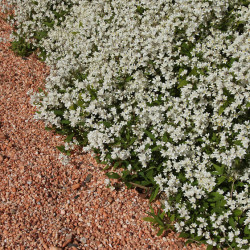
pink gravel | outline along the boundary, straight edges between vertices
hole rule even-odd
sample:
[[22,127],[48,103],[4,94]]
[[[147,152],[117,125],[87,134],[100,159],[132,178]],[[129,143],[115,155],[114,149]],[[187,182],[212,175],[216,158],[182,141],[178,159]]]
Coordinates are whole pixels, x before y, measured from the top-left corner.
[[[17,57],[9,48],[10,44],[9,36],[12,28],[2,19],[4,15],[0,13],[0,37],[7,40],[0,43],[0,193],[0,249],[85,249],[205,249],[205,246],[197,246],[193,244],[185,248],[184,244],[185,240],[178,238],[178,234],[171,232],[167,235],[159,237],[149,223],[142,220],[149,208],[148,200],[142,199],[135,190],[129,190],[123,187],[118,191],[107,188],[104,182],[106,178],[102,169],[89,154],[83,154],[77,151],[73,154],[71,163],[67,166],[62,165],[58,159],[59,152],[55,147],[63,143],[63,137],[44,130],[44,123],[33,119],[35,109],[30,105],[27,91],[44,85],[44,81],[50,70],[33,55],[28,58]],[[81,184],[89,174],[93,175],[89,183]],[[158,208],[160,203],[156,202],[153,207]]]

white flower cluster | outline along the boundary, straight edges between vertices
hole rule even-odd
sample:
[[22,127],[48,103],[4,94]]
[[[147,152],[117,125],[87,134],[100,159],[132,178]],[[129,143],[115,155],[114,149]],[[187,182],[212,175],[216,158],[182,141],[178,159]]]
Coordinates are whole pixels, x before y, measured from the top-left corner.
[[68,156],[62,153],[60,153],[58,157],[58,158],[61,162],[62,164],[66,166],[67,165],[70,163],[70,160]]
[[[10,19],[10,22],[15,25],[17,35],[15,34],[11,34],[11,38],[15,39],[19,35],[24,35],[26,42],[31,42],[37,46],[40,44],[39,39],[35,38],[35,36],[41,36],[43,33],[48,31],[52,26],[53,20],[55,20],[55,25],[62,20],[62,17],[56,18],[56,16],[60,16],[63,12],[67,12],[72,4],[72,0],[41,0],[37,1],[25,0],[0,0],[0,4],[3,6],[3,10],[8,11],[12,9],[14,5],[15,19]],[[36,32],[43,32],[37,35]]]
[[[38,93],[32,97],[39,110],[35,117],[44,120],[60,128],[61,119],[68,120],[72,127],[87,128],[89,132],[87,136],[89,144],[84,150],[99,149],[103,160],[107,154],[106,145],[111,144],[121,136],[123,128],[136,119],[131,128],[130,136],[137,138],[125,149],[120,144],[113,147],[110,158],[124,160],[129,159],[132,152],[136,152],[138,160],[143,168],[147,168],[153,159],[153,148],[158,145],[164,169],[154,179],[168,198],[182,191],[183,196],[179,203],[171,204],[165,200],[165,212],[176,210],[187,221],[190,217],[188,204],[197,209],[197,201],[207,198],[209,193],[216,189],[217,176],[212,173],[214,163],[225,166],[227,171],[246,183],[241,192],[226,193],[222,190],[218,191],[225,197],[226,205],[230,210],[239,209],[246,212],[249,208],[249,169],[242,175],[235,170],[236,162],[244,160],[249,152],[249,141],[250,125],[245,116],[249,108],[250,91],[249,78],[250,71],[249,34],[250,10],[237,0],[202,1],[198,0],[143,0],[137,1],[111,0],[71,0],[72,5],[71,10],[63,22],[48,31],[48,36],[40,41],[40,45],[45,48],[48,55],[45,62],[51,66],[51,72],[46,82],[46,94]],[[208,219],[200,217],[196,225],[185,226],[184,222],[176,223],[176,229],[180,231],[184,230],[205,236],[208,244],[215,245],[212,237],[220,232],[229,235],[228,242],[236,241],[239,247],[248,243],[240,237],[238,231],[224,226],[228,221],[229,212],[219,216],[215,214]],[[18,13],[18,21],[24,32],[39,28],[44,17],[54,18],[51,10],[46,13],[48,2],[60,10],[65,8],[66,1],[36,1],[35,14],[32,21],[27,21],[27,16],[30,11],[29,0],[14,2],[22,8]],[[229,9],[234,20],[228,27],[223,29]],[[55,115],[54,109],[64,109],[63,118]],[[211,223],[216,230],[212,233],[207,232],[207,225]],[[109,126],[105,126],[103,122],[109,122]],[[250,220],[248,211],[246,221]]]

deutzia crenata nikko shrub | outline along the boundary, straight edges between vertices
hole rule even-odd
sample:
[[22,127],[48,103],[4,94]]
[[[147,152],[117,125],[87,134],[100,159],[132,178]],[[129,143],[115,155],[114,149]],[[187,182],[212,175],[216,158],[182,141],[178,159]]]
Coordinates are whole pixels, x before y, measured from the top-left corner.
[[[54,23],[52,28],[47,30],[46,36],[39,40],[39,45],[46,53],[46,62],[51,68],[44,90],[32,95],[32,103],[39,108],[35,118],[44,120],[48,126],[58,132],[67,135],[67,145],[58,149],[67,153],[74,144],[82,145],[84,152],[94,151],[95,156],[110,167],[123,169],[122,175],[112,172],[107,175],[111,178],[120,178],[131,188],[131,182],[153,188],[152,200],[160,192],[163,198],[164,212],[170,219],[177,232],[182,232],[181,236],[213,246],[237,249],[248,249],[250,234],[249,164],[250,100],[249,89],[250,55],[249,22],[250,18],[249,1],[241,0],[172,0],[105,0],[82,0],[62,1],[70,5],[70,10],[59,23]],[[21,24],[22,32],[28,33],[40,26],[46,16],[46,7],[36,8],[36,14],[31,21],[25,13],[31,13],[30,0],[18,2],[25,11],[19,14],[17,21]],[[36,1],[37,6],[47,6],[48,1]],[[163,221],[160,226],[162,232],[165,227],[163,216],[157,218]],[[55,4],[59,11],[64,8]]]

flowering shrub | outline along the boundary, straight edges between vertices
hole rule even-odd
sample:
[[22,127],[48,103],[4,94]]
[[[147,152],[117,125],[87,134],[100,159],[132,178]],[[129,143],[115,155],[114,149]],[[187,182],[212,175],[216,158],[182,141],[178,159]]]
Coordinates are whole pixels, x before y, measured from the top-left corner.
[[[47,8],[46,1],[36,1],[33,9],[29,7],[31,0],[17,2],[24,10],[16,18],[19,35],[25,35],[45,52],[45,61],[52,69],[46,81],[46,89],[32,95],[32,102],[38,109],[35,118],[44,120],[49,129],[67,135],[66,146],[58,148],[67,154],[75,143],[82,146],[84,152],[93,151],[97,159],[106,164],[106,168],[123,169],[122,173],[110,172],[106,174],[110,177],[122,179],[129,188],[134,183],[151,188],[151,202],[159,193],[165,196],[163,202],[163,212],[147,220],[152,221],[157,220],[162,232],[166,226],[163,221],[165,213],[170,218],[172,226],[184,237],[213,246],[247,250],[250,234],[249,223],[250,219],[249,204],[249,134],[250,130],[249,117],[249,65],[249,2],[244,0],[222,0],[218,1],[198,0],[125,1],[121,0],[82,0],[60,1],[61,5],[54,1]],[[70,11],[65,14],[60,22],[54,22],[53,10],[59,14],[65,4],[70,7]],[[36,30],[46,30],[46,35],[38,38],[32,34],[31,30]],[[54,24],[45,29],[44,22],[47,18]]]
[[41,1],[21,0],[0,0],[0,3],[4,2],[3,3],[4,10],[8,10],[14,7],[15,11],[15,18],[12,14],[8,18],[15,28],[15,30],[12,35],[13,40],[12,45],[12,49],[19,55],[23,56],[27,56],[34,52],[37,48],[41,49],[40,53],[40,57],[43,61],[46,55],[46,51],[44,51],[40,45],[40,41],[47,36],[48,31],[54,27],[54,25],[60,25],[61,22],[64,21],[65,17],[70,12],[70,8],[74,5],[71,0],[52,0],[54,1],[46,0]]

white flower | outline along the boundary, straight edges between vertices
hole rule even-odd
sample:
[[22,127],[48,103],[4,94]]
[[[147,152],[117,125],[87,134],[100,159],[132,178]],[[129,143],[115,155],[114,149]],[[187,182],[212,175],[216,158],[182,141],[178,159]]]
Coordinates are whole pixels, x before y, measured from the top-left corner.
[[105,179],[104,182],[104,183],[106,186],[110,185],[110,180],[109,179]]
[[67,165],[70,163],[70,160],[68,156],[61,153],[59,155],[59,157],[58,157],[62,164],[66,166]]
[[232,242],[234,237],[234,233],[233,232],[229,232],[228,235],[229,238],[227,239],[231,242]]
[[132,169],[132,167],[130,163],[127,167],[128,171],[131,171]]

